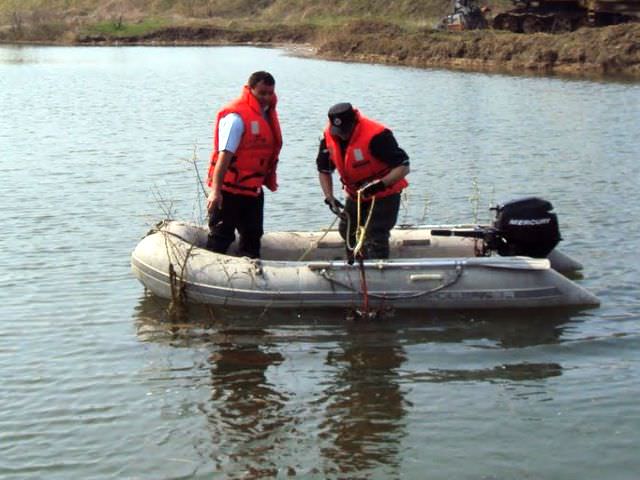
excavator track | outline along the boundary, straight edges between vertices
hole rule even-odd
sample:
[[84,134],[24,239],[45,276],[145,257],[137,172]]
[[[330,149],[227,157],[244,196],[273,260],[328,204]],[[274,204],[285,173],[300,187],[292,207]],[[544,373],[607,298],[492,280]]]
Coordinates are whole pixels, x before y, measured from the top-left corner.
[[640,0],[512,0],[516,8],[500,13],[493,18],[492,25],[494,29],[505,30],[517,33],[536,33],[540,32],[555,33],[561,33],[573,31],[584,26],[604,26],[640,20]]
[[525,33],[529,34],[541,32],[554,33],[563,33],[575,30],[584,24],[578,16],[565,14],[558,15],[554,15],[550,13],[543,14],[532,12],[506,12],[495,16],[492,25],[494,29],[505,30],[515,33]]

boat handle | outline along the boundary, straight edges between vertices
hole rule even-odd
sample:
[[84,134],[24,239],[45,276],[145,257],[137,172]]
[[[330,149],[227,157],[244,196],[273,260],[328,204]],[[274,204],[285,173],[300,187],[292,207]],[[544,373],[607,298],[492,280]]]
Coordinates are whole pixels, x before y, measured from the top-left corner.
[[424,281],[443,280],[443,276],[442,274],[438,274],[430,273],[429,274],[425,273],[426,274],[412,274],[408,277],[411,282]]

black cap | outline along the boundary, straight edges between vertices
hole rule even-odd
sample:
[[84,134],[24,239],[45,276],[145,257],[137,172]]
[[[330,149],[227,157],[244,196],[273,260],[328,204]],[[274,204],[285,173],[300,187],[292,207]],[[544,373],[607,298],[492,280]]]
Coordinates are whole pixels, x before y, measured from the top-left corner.
[[329,109],[328,114],[329,120],[331,124],[330,133],[334,135],[341,134],[346,134],[350,132],[355,122],[356,118],[355,111],[350,103],[339,103],[334,105]]

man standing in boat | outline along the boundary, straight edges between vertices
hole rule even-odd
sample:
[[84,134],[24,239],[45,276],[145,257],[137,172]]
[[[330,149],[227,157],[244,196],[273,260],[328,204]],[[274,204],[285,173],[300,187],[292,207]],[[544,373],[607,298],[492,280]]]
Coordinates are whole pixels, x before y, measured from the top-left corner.
[[[363,227],[368,220],[364,246],[360,253],[363,258],[385,259],[389,257],[389,241],[390,231],[396,223],[401,199],[401,191],[409,185],[405,178],[409,172],[409,156],[399,146],[393,134],[387,127],[363,115],[349,103],[338,103],[330,108],[328,113],[329,121],[321,141],[316,161],[319,174],[319,182],[325,197],[325,202],[334,213],[341,214],[339,231],[346,244],[348,262],[353,263],[353,249],[356,245],[357,217]],[[334,197],[332,172],[337,169],[346,194],[346,204],[343,212],[341,203]],[[360,215],[358,215],[358,201],[360,205]]]
[[264,193],[262,189],[263,185],[273,192],[277,190],[276,170],[282,139],[276,107],[275,80],[269,72],[259,71],[251,75],[240,96],[221,109],[216,116],[214,131],[214,147],[210,163],[207,181],[210,191],[207,201],[210,231],[207,243],[208,250],[224,254],[235,239],[235,229],[239,235],[239,255],[257,259],[260,255],[260,246],[263,228]]

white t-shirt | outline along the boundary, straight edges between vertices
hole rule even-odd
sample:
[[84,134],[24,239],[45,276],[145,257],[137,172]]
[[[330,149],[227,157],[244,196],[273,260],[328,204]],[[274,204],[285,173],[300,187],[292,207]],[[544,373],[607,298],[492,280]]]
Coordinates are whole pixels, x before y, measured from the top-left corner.
[[240,115],[234,113],[230,113],[220,119],[218,130],[218,152],[225,150],[235,154],[237,150],[244,132],[244,124]]

